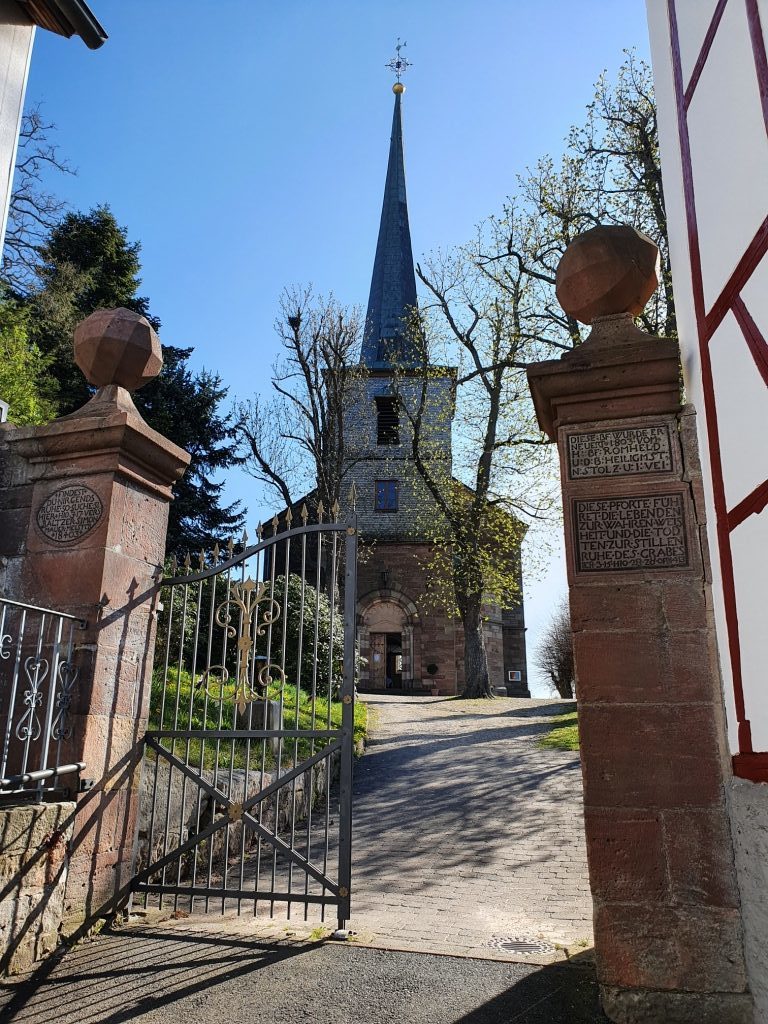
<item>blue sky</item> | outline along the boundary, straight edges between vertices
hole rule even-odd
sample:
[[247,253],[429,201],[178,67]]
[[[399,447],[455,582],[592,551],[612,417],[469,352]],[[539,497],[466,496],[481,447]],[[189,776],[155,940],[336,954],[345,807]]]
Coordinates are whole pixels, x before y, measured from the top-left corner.
[[[405,79],[404,124],[410,217],[415,256],[467,240],[477,222],[499,209],[519,173],[544,153],[558,154],[570,124],[581,121],[600,71],[615,72],[628,46],[649,59],[644,0],[398,0],[283,0],[279,3],[256,0],[91,0],[91,7],[111,37],[99,51],[89,52],[82,42],[37,32],[26,103],[42,103],[45,116],[57,124],[60,150],[78,170],[77,178],[55,178],[51,186],[77,210],[108,202],[131,238],[142,242],[143,286],[168,344],[194,347],[194,363],[219,372],[234,399],[267,388],[276,342],[273,326],[278,297],[284,285],[309,283],[349,304],[367,301],[386,164],[392,108],[391,74],[385,67],[398,36],[407,41],[406,55],[413,64]],[[528,586],[529,651],[564,580],[558,558],[548,579]],[[254,526],[266,509],[257,485],[239,473],[228,479],[229,498],[243,498]]]

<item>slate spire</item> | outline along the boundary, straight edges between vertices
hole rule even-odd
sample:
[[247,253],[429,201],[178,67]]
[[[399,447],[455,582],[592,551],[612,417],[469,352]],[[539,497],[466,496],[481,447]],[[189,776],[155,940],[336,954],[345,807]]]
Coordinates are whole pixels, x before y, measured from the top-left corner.
[[405,335],[405,318],[417,302],[415,276],[408,217],[404,164],[401,104],[404,87],[398,80],[393,87],[395,98],[390,147],[381,218],[372,277],[360,363],[372,368],[389,368],[394,363],[408,365],[416,363],[416,349]]

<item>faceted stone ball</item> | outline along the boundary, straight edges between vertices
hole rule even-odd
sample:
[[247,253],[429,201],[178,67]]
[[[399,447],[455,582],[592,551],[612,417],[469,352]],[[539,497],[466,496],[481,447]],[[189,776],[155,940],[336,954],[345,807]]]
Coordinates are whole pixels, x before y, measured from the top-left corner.
[[74,349],[75,361],[89,382],[96,387],[118,385],[130,391],[137,390],[158,375],[163,365],[161,346],[158,336],[145,317],[124,308],[98,310],[76,326],[74,333]]
[[559,303],[567,314],[586,324],[591,324],[596,318],[624,313],[639,315],[659,284],[659,251],[654,242],[643,233],[630,226],[601,225],[579,235],[567,248],[559,264],[556,275],[556,292]]

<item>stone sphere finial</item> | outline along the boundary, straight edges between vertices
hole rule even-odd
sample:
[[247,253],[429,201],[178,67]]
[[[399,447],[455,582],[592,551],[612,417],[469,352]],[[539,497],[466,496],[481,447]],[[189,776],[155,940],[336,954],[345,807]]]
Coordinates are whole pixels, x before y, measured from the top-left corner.
[[556,275],[556,292],[559,303],[567,314],[586,324],[591,324],[597,318],[621,314],[639,315],[659,284],[659,249],[650,238],[633,227],[622,225],[601,225],[581,234],[570,243],[559,263]]
[[74,333],[74,354],[76,362],[90,384],[99,388],[111,385],[117,385],[134,392],[158,375],[163,365],[161,345],[157,334],[145,317],[122,307],[110,310],[98,310],[76,326]]

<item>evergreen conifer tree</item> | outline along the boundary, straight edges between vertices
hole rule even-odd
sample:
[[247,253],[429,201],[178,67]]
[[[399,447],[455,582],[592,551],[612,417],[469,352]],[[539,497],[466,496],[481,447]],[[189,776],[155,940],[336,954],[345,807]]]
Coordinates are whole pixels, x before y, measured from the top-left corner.
[[[87,212],[68,213],[51,232],[39,251],[38,286],[26,298],[30,340],[49,361],[49,372],[56,382],[54,400],[59,415],[66,415],[81,407],[93,393],[73,361],[72,336],[77,323],[99,308],[124,307],[144,315],[157,330],[161,321],[149,311],[149,298],[137,294],[141,283],[140,242],[130,242],[125,228],[120,226],[108,206],[102,205]],[[164,366],[159,376],[134,395],[135,404],[148,424],[191,453],[193,460],[183,479],[175,487],[175,501],[171,504],[167,550],[181,552],[209,545],[242,528],[243,516],[238,503],[225,508],[221,504],[223,485],[211,479],[216,472],[237,462],[231,418],[220,410],[228,392],[217,374],[204,370],[196,373],[187,365],[193,349],[163,345]]]

